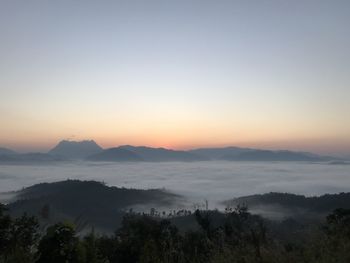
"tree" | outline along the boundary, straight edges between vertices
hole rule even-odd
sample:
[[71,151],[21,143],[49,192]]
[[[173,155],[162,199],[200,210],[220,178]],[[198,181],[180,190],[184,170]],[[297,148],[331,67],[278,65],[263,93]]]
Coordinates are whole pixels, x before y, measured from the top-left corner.
[[80,254],[79,240],[76,236],[76,233],[73,225],[68,223],[57,223],[47,229],[46,235],[42,238],[39,244],[38,251],[39,258],[37,262],[40,263],[50,263],[73,262],[81,262],[83,261],[81,253]]
[[88,235],[83,238],[82,243],[85,249],[85,253],[86,263],[101,263],[105,262],[101,255],[99,248],[99,241],[94,232],[94,230],[92,230]]
[[8,245],[10,237],[10,233],[11,219],[8,215],[5,214],[6,208],[1,202],[0,205],[0,260],[5,257],[5,253],[8,249]]
[[36,246],[39,239],[38,229],[39,225],[37,219],[33,217],[25,214],[20,217],[13,220],[11,224],[9,233],[10,237],[8,243],[7,254],[8,252],[7,259],[8,262],[34,262],[35,258],[34,251]]

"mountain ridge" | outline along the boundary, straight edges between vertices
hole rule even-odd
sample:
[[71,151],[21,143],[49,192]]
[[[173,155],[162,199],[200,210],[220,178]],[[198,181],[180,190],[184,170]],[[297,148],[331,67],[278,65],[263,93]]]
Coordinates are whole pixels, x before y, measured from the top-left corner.
[[18,153],[8,148],[2,147],[0,147],[0,155],[9,155],[16,154]]
[[158,147],[123,145],[104,149],[93,140],[72,141],[66,140],[62,140],[50,150],[46,153],[35,153],[37,155],[19,154],[9,149],[4,148],[0,148],[0,162],[4,162],[43,161],[48,160],[52,161],[59,160],[73,160],[104,161],[108,162],[125,161],[135,161],[158,162],[177,161],[181,162],[202,161],[214,160],[229,161],[307,161],[311,162],[336,161],[341,161],[345,159],[329,156],[323,156],[307,152],[284,150],[275,150],[246,148],[233,146],[206,148],[199,148],[187,150],[177,150]]
[[250,210],[269,218],[282,219],[287,217],[292,218],[308,218],[317,217],[328,214],[333,210],[340,207],[350,209],[350,192],[345,193],[343,192],[335,194],[325,194],[318,196],[307,196],[298,194],[275,192],[269,192],[271,193],[249,195],[231,199],[222,202],[223,205],[230,207],[234,207],[238,205],[247,206]]
[[103,150],[99,153],[94,154],[86,157],[85,159],[89,161],[103,161],[110,162],[123,161],[132,162],[143,161],[143,159],[138,155],[128,150],[120,148],[121,147],[113,147],[115,148],[111,148]]

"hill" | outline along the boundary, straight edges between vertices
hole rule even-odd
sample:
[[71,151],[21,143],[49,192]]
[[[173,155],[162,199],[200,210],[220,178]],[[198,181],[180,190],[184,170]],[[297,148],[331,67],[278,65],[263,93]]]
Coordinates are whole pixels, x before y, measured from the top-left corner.
[[103,150],[96,142],[92,140],[76,141],[71,141],[63,140],[58,143],[55,147],[48,152],[49,154],[54,155],[60,156],[69,159],[83,159],[87,157],[88,156],[99,153]]
[[109,149],[104,150],[101,152],[87,157],[86,160],[93,161],[101,161],[112,162],[125,161],[129,162],[142,161],[144,159],[137,154],[128,150],[120,148],[111,148]]
[[25,212],[39,217],[43,224],[56,222],[62,220],[79,220],[89,225],[94,226],[101,231],[113,231],[120,223],[122,217],[129,208],[142,207],[148,211],[152,206],[161,207],[168,206],[179,200],[180,196],[159,189],[145,190],[130,189],[114,187],[109,187],[100,182],[92,181],[69,180],[53,183],[44,183],[35,185],[16,192],[16,200],[8,205],[9,210],[12,215],[17,216]]
[[229,200],[223,202],[224,205],[232,207],[239,205],[247,205],[252,212],[257,213],[268,218],[277,219],[288,218],[301,219],[310,218],[308,219],[319,218],[329,213],[338,208],[350,209],[350,193],[328,194],[320,196],[306,197],[306,196],[287,193],[276,193],[273,192],[265,194],[245,196]]
[[0,156],[3,155],[11,155],[16,154],[16,152],[10,149],[6,148],[0,147]]
[[124,149],[132,152],[136,154],[141,157],[144,161],[160,162],[167,161],[201,161],[209,159],[205,157],[200,155],[189,152],[183,151],[178,151],[169,149],[161,148],[156,148],[141,146],[136,147],[136,146],[125,145],[118,148],[123,149]]
[[233,155],[229,154],[222,156],[223,161],[224,160],[247,161],[321,161],[328,160],[323,157],[307,153],[299,152],[285,151],[287,150],[281,151],[259,150],[249,150],[251,151],[242,152],[237,155]]
[[230,155],[235,156],[237,156],[242,153],[253,150],[252,149],[235,147],[224,147],[222,148],[201,148],[190,150],[188,152],[202,156],[203,156],[209,159],[216,160],[222,160],[224,156]]
[[247,148],[231,147],[227,147],[223,148],[201,148],[188,151],[195,154],[201,155],[213,160],[241,161],[327,161],[337,159],[332,157],[327,157],[316,155],[311,153],[303,152],[298,152],[283,150],[275,151],[271,150],[251,149]]
[[39,164],[53,162],[59,162],[67,160],[60,156],[50,155],[52,154],[38,153],[26,153],[24,154],[14,154],[0,155],[0,163],[11,164]]

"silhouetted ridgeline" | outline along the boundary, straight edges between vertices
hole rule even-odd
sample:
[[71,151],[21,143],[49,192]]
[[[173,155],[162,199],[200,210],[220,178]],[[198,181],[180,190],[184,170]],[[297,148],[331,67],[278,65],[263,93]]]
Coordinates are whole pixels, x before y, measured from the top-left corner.
[[143,159],[138,155],[137,154],[125,149],[119,148],[111,148],[109,149],[103,150],[102,152],[92,155],[88,156],[85,160],[94,161],[102,161],[111,162],[126,161],[130,162],[143,161]]
[[247,161],[316,161],[329,160],[326,158],[322,157],[305,153],[286,151],[279,151],[257,150],[251,150],[251,151],[240,153],[240,154],[236,156],[234,155],[230,155],[230,154],[222,156],[222,159],[226,160]]
[[298,195],[286,193],[273,193],[266,193],[268,194],[246,196],[237,198],[223,202],[223,204],[229,206],[246,205],[253,211],[268,217],[285,218],[285,217],[298,218],[311,218],[309,217],[317,218],[321,217],[329,213],[338,207],[350,209],[350,193],[329,194],[321,195],[323,196],[306,197],[302,195]]
[[[54,222],[67,219],[73,220],[79,217],[88,224],[104,231],[111,231],[118,226],[123,215],[131,207],[144,207],[149,211],[150,207],[169,207],[175,202],[180,200],[180,196],[159,189],[147,190],[142,190],[113,187],[109,187],[100,182],[92,181],[67,180],[62,182],[37,184],[17,192],[16,201],[8,205],[9,210],[12,215],[19,215],[25,212],[38,216],[46,222]],[[46,216],[42,217],[45,212]]]
[[[180,228],[191,229],[194,222],[188,219],[189,211],[181,209],[174,211],[172,207],[181,207],[185,200],[180,196],[160,189],[148,190],[143,190],[109,187],[100,182],[88,181],[69,180],[60,182],[39,184],[24,189],[16,193],[16,200],[8,205],[11,214],[17,216],[25,212],[37,216],[47,223],[67,219],[73,220],[77,218],[83,219],[87,224],[105,232],[110,231],[119,225],[122,217],[131,207],[136,211],[143,211],[147,213],[154,208],[152,214],[160,217],[170,217]],[[278,193],[270,193],[268,194],[242,197],[223,202],[224,206],[233,207],[240,205],[247,205],[252,212],[261,215],[265,218],[283,220],[287,218],[293,218],[299,222],[318,221],[336,208],[350,208],[350,193],[345,193],[329,195],[325,195],[318,197],[307,197],[299,195]],[[217,213],[214,221],[220,222],[223,214]],[[42,217],[43,213],[47,215]]]
[[226,147],[224,148],[206,148],[191,150],[189,152],[204,156],[210,159],[215,160],[243,161],[325,161],[334,159],[336,158],[316,155],[311,153],[301,152],[285,151],[279,151],[265,150],[245,148],[233,147]]
[[120,146],[120,148],[129,150],[137,154],[145,161],[202,161],[207,160],[209,159],[205,157],[200,155],[185,151],[177,151],[169,149],[161,148],[156,148],[146,147],[142,146],[138,147],[127,145],[123,146]]
[[27,153],[23,154],[6,154],[0,155],[0,163],[19,164],[39,164],[56,162],[69,161],[61,156],[58,156],[49,154],[41,153]]
[[16,154],[16,152],[10,149],[6,148],[4,148],[0,147],[0,156],[3,155],[11,155]]
[[100,153],[90,156],[86,159],[96,161],[141,161],[154,162],[177,161],[200,161],[207,160],[207,158],[183,151],[176,151],[163,148],[138,147],[130,146],[121,146],[119,147],[105,150]]
[[81,142],[63,140],[57,144],[54,148],[47,153],[37,153],[28,155],[24,154],[17,154],[13,151],[4,148],[0,148],[0,162],[39,162],[74,160],[78,159],[82,160],[114,162],[131,161],[163,162],[176,161],[201,161],[214,160],[237,161],[324,161],[341,160],[338,158],[316,155],[311,153],[287,151],[279,151],[252,149],[235,147],[213,148],[205,148],[186,151],[181,151],[162,148],[156,148],[141,146],[134,146],[126,145],[107,149],[103,149],[92,140],[80,141]]

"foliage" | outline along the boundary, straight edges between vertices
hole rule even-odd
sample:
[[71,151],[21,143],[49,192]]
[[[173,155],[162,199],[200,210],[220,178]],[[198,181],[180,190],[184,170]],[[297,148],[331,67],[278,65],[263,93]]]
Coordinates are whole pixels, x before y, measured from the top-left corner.
[[31,262],[35,262],[35,254],[34,252],[39,238],[38,229],[39,226],[37,221],[34,217],[30,217],[25,214],[20,217],[12,220],[9,216],[4,214],[4,207],[0,203],[0,262],[15,262],[25,262],[29,263]]
[[[344,209],[337,209],[327,217],[323,224],[302,227],[292,220],[272,223],[256,215],[249,213],[247,207],[239,206],[233,209],[229,207],[224,214],[214,211],[199,211],[185,216],[194,219],[198,227],[189,231],[181,231],[172,223],[159,217],[130,213],[124,216],[121,226],[112,236],[98,236],[93,229],[84,236],[77,235],[77,225],[66,222],[54,224],[41,232],[36,219],[25,214],[20,217],[12,218],[6,214],[6,209],[4,205],[0,205],[0,263],[59,263],[63,262],[82,263],[200,263],[208,262],[213,263],[286,263],[298,262],[319,263],[341,263],[350,262],[350,210]],[[285,238],[285,233],[289,234],[291,238]]]

